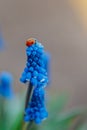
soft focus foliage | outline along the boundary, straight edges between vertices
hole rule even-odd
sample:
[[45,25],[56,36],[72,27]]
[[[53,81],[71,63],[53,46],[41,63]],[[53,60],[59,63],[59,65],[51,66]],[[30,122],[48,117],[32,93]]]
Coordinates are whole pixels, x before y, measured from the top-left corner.
[[[43,121],[44,122],[40,125],[38,125],[38,126],[33,123],[31,127],[31,130],[63,130],[86,130],[87,126],[87,113],[86,109],[78,108],[71,110],[67,111],[69,112],[64,112],[64,108],[67,102],[67,97],[64,93],[57,96],[53,99],[52,97],[51,100],[49,102],[48,108],[49,112],[49,116],[47,120]],[[4,98],[0,97],[0,129],[3,130],[23,130],[21,129],[25,130],[26,126],[25,128],[23,122],[23,118],[24,100],[25,98],[24,94],[20,94],[18,95],[14,95],[16,96],[12,99],[8,100]]]

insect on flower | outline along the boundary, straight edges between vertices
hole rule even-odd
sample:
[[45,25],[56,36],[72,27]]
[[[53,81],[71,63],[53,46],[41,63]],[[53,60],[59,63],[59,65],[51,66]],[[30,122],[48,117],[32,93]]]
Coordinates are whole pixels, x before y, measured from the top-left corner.
[[31,38],[26,41],[26,46],[30,46],[34,44],[35,43],[35,39],[33,38]]

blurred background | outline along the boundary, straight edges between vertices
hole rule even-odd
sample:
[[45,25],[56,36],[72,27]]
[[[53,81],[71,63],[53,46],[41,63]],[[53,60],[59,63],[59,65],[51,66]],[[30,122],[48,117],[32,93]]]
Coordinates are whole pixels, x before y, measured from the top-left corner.
[[33,37],[38,39],[45,46],[46,50],[50,52],[51,56],[51,86],[49,90],[51,94],[56,92],[58,95],[60,92],[65,91],[69,93],[70,97],[69,103],[67,107],[71,108],[75,106],[86,105],[87,105],[87,0],[43,0],[45,1],[39,0],[0,0],[0,27],[4,38],[6,43],[5,48],[3,52],[0,52],[0,71],[4,70],[9,71],[13,74],[14,78],[14,86],[16,91],[22,91],[25,89],[25,85],[21,84],[19,81],[20,76],[24,68],[26,60],[25,47],[25,42],[27,38]]

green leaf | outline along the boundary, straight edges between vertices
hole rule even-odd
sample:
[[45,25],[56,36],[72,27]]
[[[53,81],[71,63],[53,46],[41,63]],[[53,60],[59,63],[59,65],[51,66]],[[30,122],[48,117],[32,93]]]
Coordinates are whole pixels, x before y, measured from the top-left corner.
[[57,126],[58,126],[57,120],[58,116],[58,115],[64,108],[67,102],[68,98],[67,94],[63,93],[58,96],[52,96],[52,97],[48,104],[49,104],[48,109],[49,115],[46,121],[43,122],[39,127],[39,129],[44,130],[52,130]]
[[51,112],[56,113],[54,112],[60,113],[64,108],[68,101],[68,94],[66,93],[61,93],[59,96],[55,95],[54,94],[48,104],[49,106],[48,105],[49,112]]
[[76,130],[87,130],[87,122],[84,122],[81,126],[79,123],[80,127]]
[[6,127],[7,125],[6,130],[20,130],[20,129],[22,125],[23,116],[24,106],[24,96],[15,96],[14,99],[13,99],[8,102],[7,100],[6,104],[6,108],[5,106],[6,110],[5,109],[6,117],[6,122],[5,120],[6,123]]
[[69,130],[70,126],[72,126],[73,122],[80,116],[83,115],[84,111],[84,109],[79,109],[81,108],[74,109],[67,112],[63,112],[63,110],[66,104],[67,100],[67,96],[63,94],[64,95],[60,95],[59,97],[54,98],[54,100],[51,100],[49,108],[50,110],[49,116],[46,121],[45,121],[39,126],[39,130],[41,129],[42,130],[55,130],[53,129],[58,130]]

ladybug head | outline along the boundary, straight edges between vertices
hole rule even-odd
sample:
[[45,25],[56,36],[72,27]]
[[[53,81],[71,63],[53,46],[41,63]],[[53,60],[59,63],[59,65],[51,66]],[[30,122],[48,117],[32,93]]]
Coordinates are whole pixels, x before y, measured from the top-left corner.
[[26,46],[30,46],[34,44],[35,44],[36,40],[33,38],[31,38],[26,41]]

